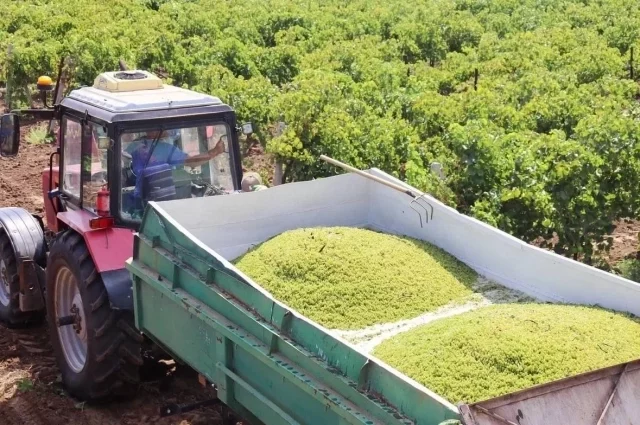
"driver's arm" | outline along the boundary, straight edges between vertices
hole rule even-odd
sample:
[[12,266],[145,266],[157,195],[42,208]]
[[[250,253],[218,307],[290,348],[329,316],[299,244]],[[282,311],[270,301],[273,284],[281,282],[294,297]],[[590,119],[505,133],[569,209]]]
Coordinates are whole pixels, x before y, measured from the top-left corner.
[[219,155],[225,152],[225,146],[223,142],[221,137],[214,148],[210,149],[205,153],[187,157],[184,161],[184,164],[191,167],[195,167],[203,164],[214,158]]

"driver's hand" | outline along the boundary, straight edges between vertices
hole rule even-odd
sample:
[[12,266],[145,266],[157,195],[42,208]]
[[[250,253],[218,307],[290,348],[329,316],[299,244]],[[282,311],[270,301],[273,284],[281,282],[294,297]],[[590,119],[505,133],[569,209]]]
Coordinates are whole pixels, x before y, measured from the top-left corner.
[[223,141],[221,137],[213,149],[209,150],[209,154],[210,154],[212,158],[221,154],[225,152],[225,146]]

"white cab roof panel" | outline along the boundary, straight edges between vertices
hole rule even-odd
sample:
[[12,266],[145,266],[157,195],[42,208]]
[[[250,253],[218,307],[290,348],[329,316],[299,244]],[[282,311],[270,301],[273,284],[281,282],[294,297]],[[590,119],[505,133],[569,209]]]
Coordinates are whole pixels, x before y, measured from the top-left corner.
[[210,106],[223,104],[219,98],[170,85],[163,85],[162,88],[142,90],[111,92],[93,87],[85,87],[71,91],[68,97],[114,113],[138,112],[189,107]]

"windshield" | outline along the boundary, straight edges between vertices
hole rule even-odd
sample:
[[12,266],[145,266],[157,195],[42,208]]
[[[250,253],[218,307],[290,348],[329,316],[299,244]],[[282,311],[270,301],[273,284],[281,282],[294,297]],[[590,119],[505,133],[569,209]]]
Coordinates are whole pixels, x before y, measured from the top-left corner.
[[121,212],[123,219],[140,220],[147,202],[216,195],[233,191],[233,184],[228,141],[229,127],[224,124],[206,126],[165,129],[157,128],[144,131],[136,130],[127,131],[121,135],[121,159],[122,163]]

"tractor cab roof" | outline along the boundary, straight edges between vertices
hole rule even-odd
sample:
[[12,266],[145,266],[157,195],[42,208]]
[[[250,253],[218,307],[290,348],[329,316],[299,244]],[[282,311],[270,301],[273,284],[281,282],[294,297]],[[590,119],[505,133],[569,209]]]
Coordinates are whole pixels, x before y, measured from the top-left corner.
[[226,105],[217,97],[170,85],[163,84],[159,78],[152,74],[145,71],[122,71],[104,73],[97,76],[92,87],[84,87],[74,90],[61,102],[61,106],[83,113],[87,112],[91,115],[109,122],[142,120],[158,118],[166,118],[207,114],[231,111],[230,107]]

